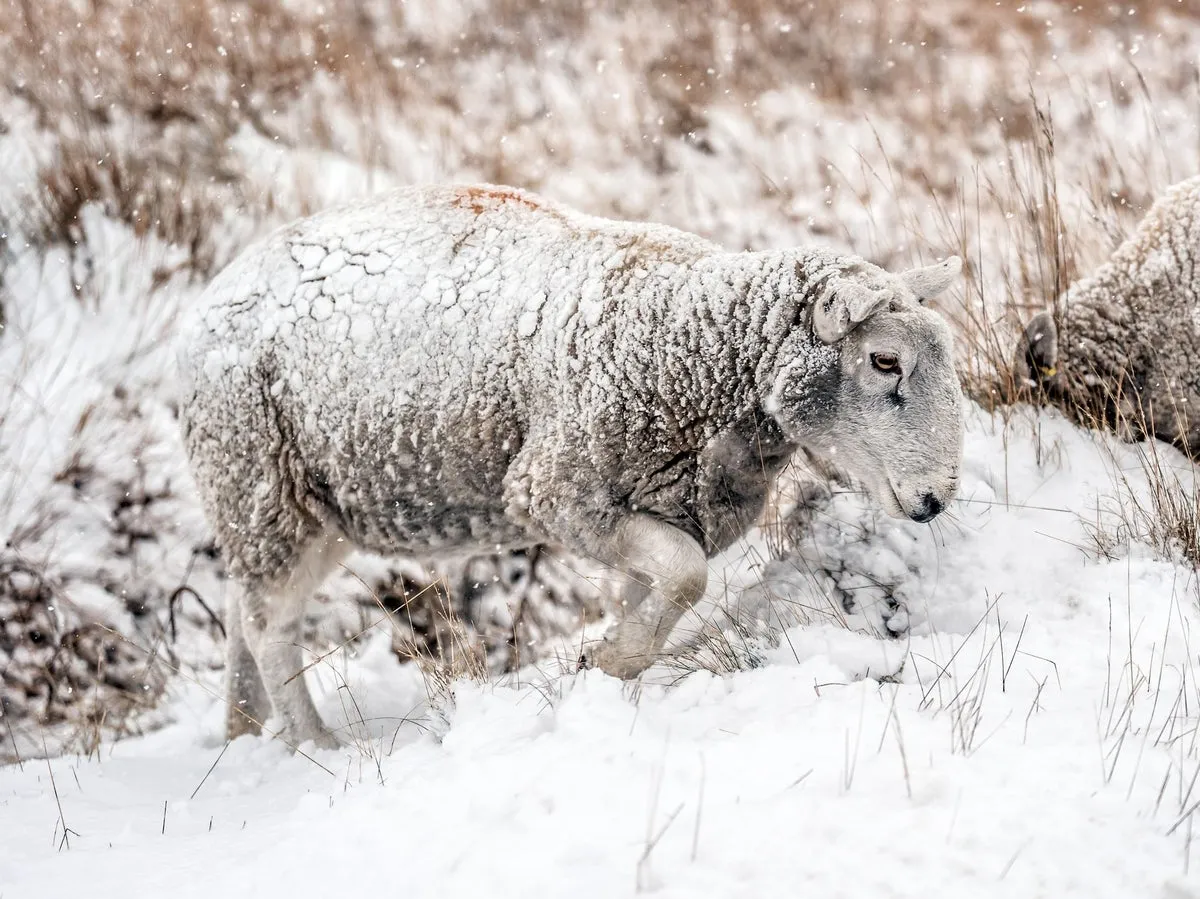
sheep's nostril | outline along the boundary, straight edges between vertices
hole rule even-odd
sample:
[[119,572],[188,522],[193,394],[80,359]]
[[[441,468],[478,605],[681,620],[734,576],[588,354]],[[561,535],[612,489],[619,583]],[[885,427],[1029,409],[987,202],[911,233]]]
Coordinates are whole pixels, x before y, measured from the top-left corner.
[[931,520],[943,511],[944,507],[943,503],[933,493],[927,493],[923,495],[921,505],[908,514],[912,520],[923,523]]

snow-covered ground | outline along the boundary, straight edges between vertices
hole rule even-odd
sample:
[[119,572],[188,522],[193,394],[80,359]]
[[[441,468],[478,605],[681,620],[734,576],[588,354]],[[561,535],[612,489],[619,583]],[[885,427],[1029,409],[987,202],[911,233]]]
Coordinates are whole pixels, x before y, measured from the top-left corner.
[[[177,315],[247,237],[309,210],[399,183],[487,179],[532,188],[591,213],[664,221],[740,249],[822,242],[897,268],[957,251],[969,262],[965,286],[939,305],[958,323],[963,362],[975,372],[1007,357],[1012,325],[1109,252],[1158,192],[1200,166],[1195,68],[1200,29],[1188,3],[1023,2],[725,2],[709,21],[669,2],[566,4],[489,0],[389,3],[138,0],[138,4],[27,4],[26,16],[0,24],[0,50],[15,72],[0,88],[0,759],[20,759],[0,769],[0,899],[90,897],[525,896],[1029,896],[1200,897],[1200,652],[1198,575],[1163,535],[1149,469],[1195,512],[1192,467],[1171,450],[1082,431],[1051,412],[970,409],[961,499],[930,527],[884,519],[855,492],[815,489],[790,543],[758,531],[712,564],[709,601],[679,629],[682,663],[660,665],[635,686],[574,668],[580,637],[568,590],[547,606],[524,655],[540,661],[513,674],[445,679],[397,661],[380,618],[344,601],[365,586],[343,576],[314,603],[313,649],[324,653],[363,628],[367,636],[325,656],[308,674],[327,721],[340,722],[346,749],[293,755],[265,738],[223,743],[219,629],[200,602],[219,612],[226,587],[178,448],[170,347]],[[504,648],[514,610],[492,595],[488,649]]]
[[[6,899],[153,896],[289,897],[335,895],[616,897],[642,892],[665,896],[1200,896],[1200,863],[1192,822],[1200,797],[1197,575],[1190,567],[1153,559],[1143,547],[1122,545],[1116,509],[1144,490],[1139,449],[1081,432],[1054,416],[1016,415],[1008,425],[972,411],[961,500],[949,518],[929,527],[880,519],[852,495],[837,495],[813,517],[812,547],[860,531],[843,546],[871,579],[890,584],[911,617],[907,637],[889,641],[829,623],[794,627],[756,651],[760,666],[724,676],[654,669],[641,687],[551,664],[485,683],[461,681],[440,690],[394,660],[382,636],[316,667],[310,674],[326,718],[344,723],[347,749],[294,755],[269,740],[246,738],[224,745],[217,678],[179,679],[169,691],[173,724],[149,736],[103,745],[94,756],[33,760],[0,770],[0,892]],[[714,583],[746,582],[757,534],[714,566]],[[819,601],[818,584],[776,573],[781,603]],[[1133,494],[1113,495],[1113,466],[1126,472]]]

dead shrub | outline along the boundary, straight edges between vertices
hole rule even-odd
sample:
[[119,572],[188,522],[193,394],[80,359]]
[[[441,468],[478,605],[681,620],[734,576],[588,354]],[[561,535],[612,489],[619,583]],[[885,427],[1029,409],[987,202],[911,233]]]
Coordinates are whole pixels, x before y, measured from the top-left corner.
[[138,236],[150,234],[186,250],[189,272],[204,279],[213,274],[220,261],[211,237],[228,209],[235,204],[238,189],[231,179],[219,179],[214,173],[204,178],[204,164],[212,159],[186,159],[176,164],[116,143],[111,135],[93,134],[86,137],[65,137],[60,140],[54,161],[41,169],[33,195],[22,208],[9,214],[35,245],[81,247],[85,239],[81,217],[83,207],[96,203],[109,218],[128,224]]
[[19,752],[16,734],[34,728],[48,729],[67,725],[73,734],[66,742],[81,752],[93,751],[102,734],[130,733],[136,729],[138,716],[156,704],[166,684],[163,668],[102,622],[90,618],[68,600],[47,573],[10,550],[0,550],[0,681],[0,714],[8,740],[0,740],[0,760]]

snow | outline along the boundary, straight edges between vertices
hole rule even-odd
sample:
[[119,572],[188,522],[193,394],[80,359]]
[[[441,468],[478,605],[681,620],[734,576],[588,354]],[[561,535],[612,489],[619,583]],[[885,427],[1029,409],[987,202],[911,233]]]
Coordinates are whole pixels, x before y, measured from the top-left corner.
[[[1192,824],[1197,773],[1197,578],[1189,566],[1158,560],[1136,543],[1103,556],[1089,550],[1092,527],[1114,528],[1111,468],[1120,468],[1141,496],[1140,448],[1078,431],[1055,415],[1021,411],[1006,423],[974,409],[969,419],[963,489],[951,519],[931,528],[879,517],[856,494],[838,493],[813,518],[810,559],[839,547],[868,579],[893,584],[912,621],[903,640],[872,635],[869,604],[843,623],[815,620],[788,628],[777,643],[756,637],[760,667],[724,675],[654,668],[640,686],[550,663],[504,679],[439,685],[396,663],[382,635],[310,671],[323,716],[345,726],[346,749],[293,755],[267,739],[243,738],[225,746],[217,676],[178,680],[169,701],[174,723],[150,736],[106,744],[93,756],[32,760],[0,770],[0,884],[6,899],[73,896],[271,897],[361,894],[615,897],[642,893],[663,896],[1200,896]],[[714,563],[712,605],[751,598],[765,535],[756,533]],[[819,603],[821,592],[811,579],[768,577],[774,608]],[[1167,456],[1184,478],[1182,459]]]
[[[164,728],[143,738],[104,742],[91,757],[26,758],[0,772],[0,896],[17,897],[171,895],[302,896],[347,889],[419,895],[665,895],[908,895],[1199,896],[1191,813],[1196,800],[1197,655],[1190,642],[1198,616],[1196,573],[1121,538],[1113,473],[1124,473],[1145,501],[1140,448],[1077,430],[1056,415],[1019,410],[1007,424],[974,408],[969,415],[962,488],[952,516],[927,527],[884,518],[856,494],[840,492],[814,510],[809,534],[792,564],[772,563],[767,534],[757,532],[714,563],[710,604],[681,628],[683,639],[731,608],[747,622],[745,658],[761,667],[720,676],[661,665],[637,688],[551,660],[506,679],[455,682],[452,691],[394,660],[385,633],[316,667],[310,676],[327,722],[358,721],[346,750],[293,757],[267,740],[242,739],[224,748],[219,672],[193,665],[170,684]],[[105,389],[117,360],[151,352],[158,332],[145,326],[125,343],[86,341],[88,324],[68,290],[61,305],[12,325],[79,348],[77,384],[96,379],[94,391],[77,395],[45,373],[47,407],[68,422]],[[187,552],[173,545],[151,564],[179,578]],[[105,554],[88,531],[70,544],[68,561]],[[140,311],[115,303],[104,307],[115,335]],[[853,615],[829,609],[827,595],[855,597]],[[782,621],[788,627],[776,644],[756,624]],[[99,218],[90,224],[120,248],[120,231]],[[1184,460],[1159,447],[1187,481]],[[557,652],[568,664],[577,652],[573,642]]]
[[[813,501],[799,548],[781,562],[771,531],[756,532],[713,563],[709,601],[679,629],[680,663],[659,665],[638,686],[572,670],[581,637],[575,632],[519,674],[448,683],[396,662],[383,632],[334,653],[308,674],[326,720],[351,726],[346,750],[294,756],[267,740],[222,741],[219,633],[188,598],[179,606],[179,640],[165,643],[155,615],[136,617],[138,597],[161,598],[185,582],[219,610],[227,588],[218,563],[198,551],[208,537],[178,446],[169,346],[176,316],[204,287],[177,270],[189,256],[85,206],[71,246],[28,246],[11,228],[38,166],[52,161],[55,138],[35,104],[3,92],[4,333],[0,338],[0,536],[53,575],[54,617],[97,615],[131,641],[179,667],[158,710],[135,723],[147,736],[121,739],[106,731],[89,756],[62,755],[58,730],[0,718],[0,758],[19,748],[23,761],[0,769],[0,898],[106,896],[510,895],[1093,896],[1200,897],[1193,824],[1200,780],[1196,571],[1147,546],[1145,528],[1128,520],[1136,501],[1152,509],[1143,468],[1148,449],[1079,431],[1054,414],[970,412],[960,501],[931,527],[894,522],[845,489]],[[1041,185],[1025,102],[1032,92],[1053,115],[1062,222],[1084,273],[1105,259],[1165,186],[1198,169],[1197,117],[1189,72],[1200,32],[1183,14],[1154,21],[1146,10],[1111,30],[1075,4],[1029,3],[1025,29],[977,4],[857,4],[841,28],[753,60],[727,21],[715,21],[711,97],[694,100],[703,148],[655,120],[667,107],[645,91],[647,67],[687,47],[687,35],[638,7],[588,20],[588,34],[552,37],[526,57],[500,49],[447,66],[472,12],[422,0],[406,3],[397,68],[412,76],[402,103],[362,109],[327,72],[265,116],[277,139],[246,123],[208,161],[239,180],[226,216],[205,237],[218,261],[289,218],[394,186],[486,178],[526,186],[575,208],[681,226],[732,249],[824,244],[896,269],[956,251],[972,262],[966,301],[1031,311],[1051,300],[1024,214]],[[354,303],[367,306],[394,256],[369,231],[343,244]],[[895,82],[838,99],[807,81],[826,62],[870,74],[872,53],[897,64]],[[329,599],[357,587],[349,576],[332,582],[313,605],[317,645],[327,650],[364,625]],[[271,273],[284,336],[323,302],[318,288],[297,292],[293,266]],[[172,149],[116,102],[104,100],[118,142]],[[121,505],[144,493],[134,524],[154,537],[120,542]],[[526,330],[554,324],[544,296],[529,298]],[[47,34],[43,57],[86,60]],[[1179,456],[1156,447],[1187,486],[1194,475]],[[327,250],[296,247],[313,278]],[[201,143],[184,118],[170,125],[180,144]],[[395,321],[369,322],[370,351]],[[343,333],[357,341],[369,323],[356,316]],[[313,433],[329,426],[315,411],[304,422]],[[490,40],[495,17],[476,4]],[[357,559],[356,573],[392,563]],[[760,67],[755,88],[736,76]]]

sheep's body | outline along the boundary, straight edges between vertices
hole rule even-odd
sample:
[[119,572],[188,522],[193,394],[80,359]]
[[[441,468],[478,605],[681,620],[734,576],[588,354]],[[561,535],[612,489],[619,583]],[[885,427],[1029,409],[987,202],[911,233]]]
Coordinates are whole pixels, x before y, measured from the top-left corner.
[[[191,455],[244,487],[227,498],[239,507],[218,511],[216,521],[237,521],[245,505],[274,512],[274,521],[253,521],[253,537],[225,535],[242,549],[229,558],[236,575],[269,580],[292,560],[282,552],[307,519],[329,516],[352,542],[375,551],[420,555],[545,541],[557,513],[527,514],[540,502],[534,469],[552,467],[582,494],[602,494],[670,518],[715,550],[732,542],[726,498],[716,510],[700,486],[713,488],[695,455],[724,431],[743,452],[751,440],[766,439],[768,457],[786,451],[754,393],[754,373],[778,348],[809,299],[794,278],[795,253],[769,260],[725,252],[698,238],[663,227],[624,225],[539,208],[523,193],[402,191],[372,206],[331,211],[277,234],[222,273],[209,289],[214,301],[187,349],[198,388],[207,394],[203,413],[189,415]],[[272,436],[272,452],[230,456],[224,433]],[[836,352],[813,340],[811,370],[817,383],[836,362]],[[743,489],[760,499],[767,475],[760,472]],[[296,500],[288,514],[278,514],[279,491]],[[833,254],[811,254],[813,268],[839,261]],[[757,310],[741,304],[755,290],[764,294]],[[767,301],[779,292],[788,298],[773,309]],[[814,405],[814,418],[831,412]]]
[[[267,711],[267,692],[294,740],[319,735],[319,723],[298,677],[299,658],[277,647],[294,640],[285,615],[353,545],[380,552],[429,556],[556,542],[629,573],[626,604],[641,615],[638,635],[627,627],[596,663],[624,676],[643,669],[680,612],[704,590],[705,556],[726,547],[758,518],[771,480],[800,441],[815,447],[834,432],[844,354],[812,333],[813,300],[857,323],[828,292],[852,276],[901,294],[897,279],[855,258],[827,252],[728,253],[702,239],[661,226],[618,223],[577,214],[505,187],[407,189],[353,208],[330,211],[283,229],[245,253],[213,282],[182,347],[184,437],[211,523],[244,596],[229,629],[232,690],[231,733],[253,730]],[[787,402],[787,437],[771,408]],[[958,466],[957,454],[938,469],[939,476]],[[944,335],[934,327],[927,340],[937,345]]]
[[1072,285],[1060,302],[1057,328],[1047,315],[1038,316],[1026,330],[1024,352],[1018,356],[1018,372],[1042,386],[1054,401],[1075,414],[1114,426],[1130,438],[1149,433],[1197,454],[1200,450],[1200,180],[1199,176],[1177,184],[1155,203],[1135,231],[1094,274]]

